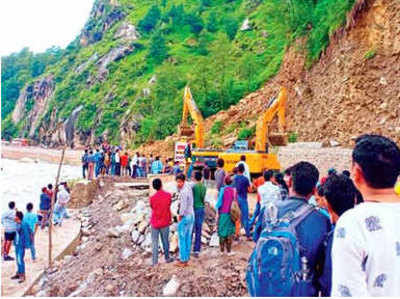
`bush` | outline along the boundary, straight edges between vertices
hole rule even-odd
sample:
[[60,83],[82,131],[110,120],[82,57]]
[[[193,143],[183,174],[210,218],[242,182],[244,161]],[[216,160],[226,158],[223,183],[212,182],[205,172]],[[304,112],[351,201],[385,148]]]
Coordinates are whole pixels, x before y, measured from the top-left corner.
[[298,134],[295,132],[289,132],[288,138],[288,142],[290,143],[294,143],[297,142]]
[[238,139],[248,139],[253,136],[254,136],[255,132],[255,126],[251,127],[253,128],[243,128],[239,131],[238,135]]
[[375,58],[376,52],[376,50],[375,49],[371,49],[369,50],[364,54],[364,58],[367,60],[372,59],[374,56]]
[[212,127],[211,128],[211,134],[217,134],[221,133],[221,130],[223,123],[222,121],[215,121]]
[[153,5],[149,10],[146,15],[143,19],[139,21],[138,26],[141,31],[148,33],[154,29],[157,23],[161,17],[161,12],[157,5]]

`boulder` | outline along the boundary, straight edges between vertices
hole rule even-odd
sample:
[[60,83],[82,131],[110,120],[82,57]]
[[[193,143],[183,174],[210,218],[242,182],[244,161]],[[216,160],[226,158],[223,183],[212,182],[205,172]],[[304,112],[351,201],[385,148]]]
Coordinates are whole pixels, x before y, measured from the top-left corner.
[[132,213],[124,213],[120,215],[121,221],[125,224],[136,224],[134,223],[136,216],[136,215]]
[[171,253],[175,253],[177,251],[178,247],[178,238],[177,234],[172,234],[170,238],[170,245],[169,249]]
[[125,260],[129,258],[129,257],[133,255],[132,249],[131,251],[129,248],[125,248],[122,253],[121,256],[122,259]]
[[107,232],[107,236],[109,237],[112,237],[119,238],[121,233],[120,232],[117,228],[113,227],[114,228],[110,228]]
[[145,220],[143,220],[138,226],[138,231],[143,234],[148,226],[149,224],[149,222]]
[[86,207],[93,202],[93,198],[94,198],[98,188],[97,182],[96,180],[90,181],[84,180],[82,180],[78,182],[73,185],[70,195],[70,200],[68,203],[68,207],[71,208],[76,209]]
[[179,288],[180,284],[179,280],[177,279],[176,275],[173,275],[170,281],[164,286],[163,291],[163,296],[175,296]]
[[217,233],[215,232],[211,237],[211,239],[209,245],[209,246],[214,247],[218,247],[219,245],[219,238]]
[[99,251],[102,249],[103,245],[101,242],[97,242],[94,247],[95,247],[96,250]]
[[139,231],[135,230],[133,230],[131,234],[131,236],[133,243],[137,243],[138,240],[140,235]]
[[114,205],[113,209],[116,211],[120,211],[128,207],[129,203],[127,200],[123,199],[122,199],[118,201],[116,205]]
[[340,143],[335,140],[333,140],[333,139],[329,141],[329,145],[332,147],[335,147],[340,146]]
[[246,18],[242,24],[240,28],[241,32],[242,31],[252,30],[251,29],[250,23],[248,18]]

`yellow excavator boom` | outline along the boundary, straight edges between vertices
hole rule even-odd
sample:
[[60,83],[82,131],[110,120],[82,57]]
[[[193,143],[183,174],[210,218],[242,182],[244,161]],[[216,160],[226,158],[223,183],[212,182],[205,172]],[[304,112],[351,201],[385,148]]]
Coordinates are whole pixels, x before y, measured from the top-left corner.
[[285,129],[285,109],[287,98],[287,90],[285,87],[281,87],[280,92],[278,96],[272,103],[268,108],[266,112],[258,118],[256,125],[256,138],[255,151],[265,152],[268,142],[268,128],[270,123],[273,119],[276,113],[278,113],[279,132],[283,133]]
[[187,85],[185,88],[183,101],[184,100],[183,106],[182,121],[180,126],[180,130],[182,135],[190,135],[184,133],[188,126],[187,119],[189,113],[195,124],[195,142],[197,148],[204,148],[204,120],[202,116],[200,111],[195,103],[191,93],[190,89]]

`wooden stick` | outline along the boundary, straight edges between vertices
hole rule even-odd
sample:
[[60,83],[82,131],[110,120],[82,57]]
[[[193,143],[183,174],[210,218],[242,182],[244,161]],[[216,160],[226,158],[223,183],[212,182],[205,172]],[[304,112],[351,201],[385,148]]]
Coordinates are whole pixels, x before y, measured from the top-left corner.
[[59,178],[64,158],[66,147],[66,146],[62,149],[62,153],[59,165],[55,183],[54,189],[51,200],[51,207],[48,220],[49,222],[49,237],[48,258],[48,267],[51,268],[52,264],[52,230],[53,222],[52,218],[54,209],[56,190],[58,186]]

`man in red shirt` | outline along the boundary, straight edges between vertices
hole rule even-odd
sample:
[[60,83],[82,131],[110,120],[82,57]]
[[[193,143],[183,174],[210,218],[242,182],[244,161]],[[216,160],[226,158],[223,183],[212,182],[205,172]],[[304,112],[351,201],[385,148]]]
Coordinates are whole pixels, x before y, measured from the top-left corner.
[[158,191],[154,195],[150,197],[150,206],[152,210],[151,219],[150,223],[152,228],[152,262],[154,267],[158,263],[159,241],[159,235],[161,235],[161,239],[165,257],[165,262],[170,263],[174,259],[169,257],[169,227],[172,221],[171,211],[170,211],[172,195],[162,189],[162,184],[161,179],[157,178],[152,181],[153,188]]

